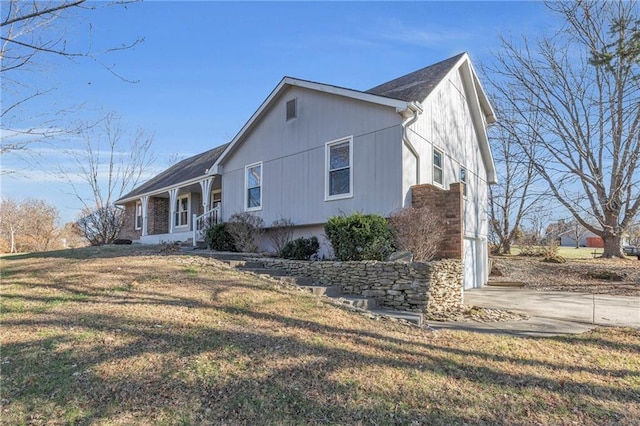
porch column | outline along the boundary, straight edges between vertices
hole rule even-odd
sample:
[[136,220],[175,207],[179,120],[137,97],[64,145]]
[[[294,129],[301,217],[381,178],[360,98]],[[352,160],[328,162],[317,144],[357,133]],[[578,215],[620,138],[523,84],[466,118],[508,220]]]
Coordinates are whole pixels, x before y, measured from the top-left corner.
[[211,197],[211,191],[212,185],[214,178],[207,178],[200,182],[202,194],[203,213],[207,213],[209,205],[210,195]]
[[174,188],[170,190],[169,191],[170,198],[169,229],[169,233],[173,233],[174,232],[174,228],[176,208],[176,204],[178,192],[178,188]]
[[143,196],[142,198],[141,196],[142,216],[142,236],[144,236],[148,235],[148,204],[149,196]]

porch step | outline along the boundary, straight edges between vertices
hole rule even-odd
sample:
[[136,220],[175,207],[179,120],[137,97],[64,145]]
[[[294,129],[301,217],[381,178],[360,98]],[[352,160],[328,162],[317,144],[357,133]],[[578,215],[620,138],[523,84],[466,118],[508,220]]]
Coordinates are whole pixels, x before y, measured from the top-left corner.
[[284,282],[297,285],[301,287],[315,287],[314,282],[314,281],[311,277],[299,276],[280,276],[279,279]]
[[342,289],[338,286],[331,286],[309,285],[300,285],[301,288],[315,295],[319,296],[336,297],[340,297],[342,294]]
[[267,275],[273,277],[278,277],[287,276],[287,272],[283,270],[277,269],[268,269],[261,267],[249,267],[244,266],[235,268],[244,272],[251,272],[255,274],[262,275]]
[[336,299],[339,302],[345,305],[367,310],[374,310],[377,306],[376,300],[374,298],[370,298],[352,295],[343,295]]
[[249,261],[243,260],[241,255],[231,254],[225,254],[221,256],[216,253],[213,257],[226,263],[240,271],[246,272],[250,272],[261,275],[268,275],[289,283],[298,285],[302,289],[311,293],[317,296],[326,296],[343,305],[361,309],[371,312],[373,314],[407,321],[422,327],[424,322],[423,315],[420,313],[378,308],[375,298],[352,295],[344,295],[340,286],[334,285],[316,285],[311,277],[295,276],[289,276],[285,270],[265,268],[263,262],[253,260]]
[[490,278],[487,283],[487,286],[506,287],[524,287],[524,282],[518,281],[509,280],[497,279],[492,279]]
[[243,261],[244,257],[244,254],[240,253],[228,252],[216,252],[212,251],[209,256],[220,261]]
[[264,269],[264,263],[262,262],[253,261],[237,260],[230,260],[228,261],[224,261],[224,262],[237,269]]
[[371,312],[375,314],[403,320],[413,323],[419,326],[422,326],[424,322],[424,318],[422,313],[403,311],[383,309],[372,309]]

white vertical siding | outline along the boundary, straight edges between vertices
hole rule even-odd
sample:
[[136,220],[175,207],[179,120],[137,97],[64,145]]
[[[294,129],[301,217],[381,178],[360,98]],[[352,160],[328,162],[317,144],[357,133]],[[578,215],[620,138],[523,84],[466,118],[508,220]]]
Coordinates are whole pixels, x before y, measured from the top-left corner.
[[[324,223],[329,216],[358,211],[387,215],[392,211],[402,206],[402,140],[401,117],[394,109],[351,99],[300,88],[289,89],[240,144],[223,165],[222,189],[223,203],[223,218],[244,210],[244,165],[259,161],[263,162],[262,210],[253,213],[262,216],[267,226],[276,219],[289,218],[299,225]],[[353,135],[353,197],[334,201],[325,201],[325,143]],[[287,121],[285,113],[286,101],[297,98],[297,118]]]
[[[464,203],[464,235],[480,244],[485,245],[488,231],[487,212],[487,173],[480,151],[478,133],[485,130],[475,128],[467,96],[474,102],[473,95],[465,86],[459,70],[454,70],[448,76],[423,103],[424,111],[416,122],[410,126],[411,141],[420,155],[420,183],[433,183],[433,146],[443,151],[444,189],[448,189],[451,183],[459,182],[460,167],[467,169],[467,196]],[[478,276],[484,284],[488,275],[486,253],[485,247],[479,247],[475,252],[483,259],[477,259]],[[404,175],[411,172],[405,167]]]

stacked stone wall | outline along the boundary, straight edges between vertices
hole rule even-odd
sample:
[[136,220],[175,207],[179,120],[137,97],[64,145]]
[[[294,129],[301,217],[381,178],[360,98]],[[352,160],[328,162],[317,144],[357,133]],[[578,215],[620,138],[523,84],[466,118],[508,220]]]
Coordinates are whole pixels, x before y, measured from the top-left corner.
[[462,307],[462,266],[460,261],[451,259],[425,263],[379,262],[375,261],[351,262],[329,261],[299,261],[279,259],[259,259],[268,268],[285,270],[289,275],[311,277],[315,284],[324,285],[333,285],[341,287],[343,293],[375,298],[379,306],[388,308],[425,313],[427,318],[437,319],[451,312],[459,312]]

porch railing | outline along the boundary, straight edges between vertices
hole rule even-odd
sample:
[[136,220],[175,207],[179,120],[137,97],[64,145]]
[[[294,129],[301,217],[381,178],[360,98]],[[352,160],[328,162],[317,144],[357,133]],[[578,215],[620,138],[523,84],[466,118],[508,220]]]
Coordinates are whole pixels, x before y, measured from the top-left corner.
[[205,231],[211,226],[218,224],[221,220],[220,209],[219,203],[217,206],[207,211],[199,216],[194,213],[192,222],[193,224],[193,246],[196,248],[198,241],[204,241],[205,237]]

